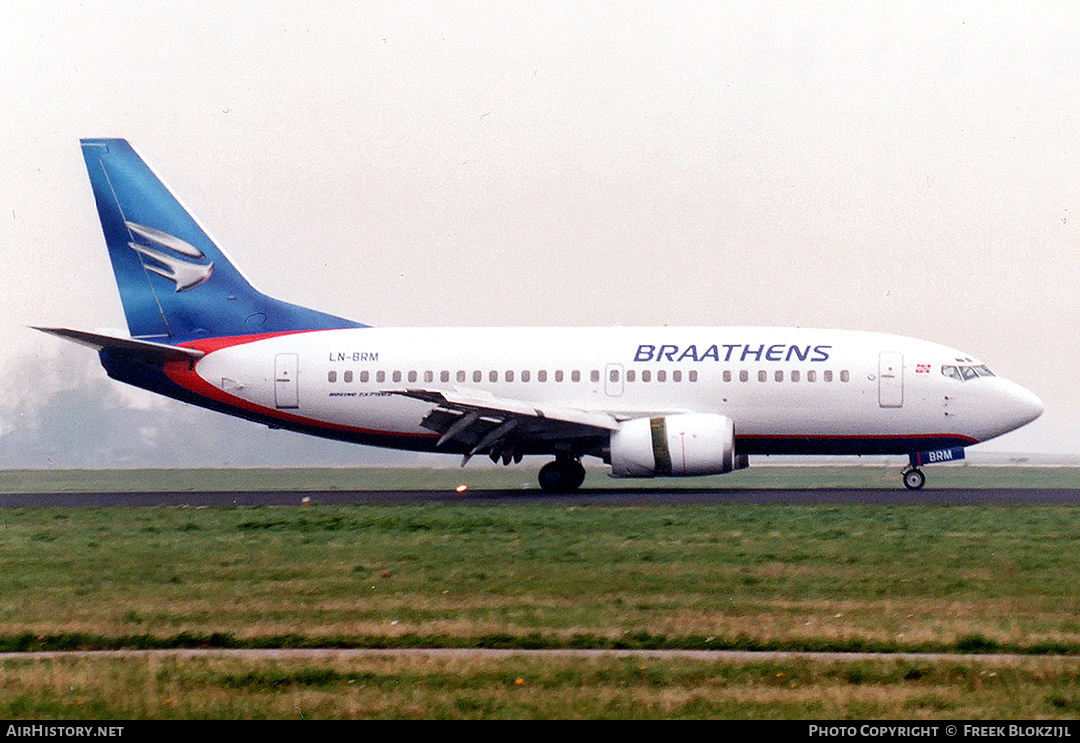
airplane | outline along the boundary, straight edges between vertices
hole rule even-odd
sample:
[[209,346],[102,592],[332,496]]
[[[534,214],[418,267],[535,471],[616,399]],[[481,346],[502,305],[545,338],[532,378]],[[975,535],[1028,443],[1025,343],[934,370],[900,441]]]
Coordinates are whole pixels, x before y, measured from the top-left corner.
[[110,378],[185,402],[276,428],[378,447],[457,454],[464,464],[479,454],[508,465],[532,454],[550,457],[537,476],[543,492],[575,492],[585,479],[584,457],[599,458],[619,478],[686,477],[727,473],[747,467],[752,455],[908,455],[902,483],[914,491],[925,485],[924,465],[963,459],[965,448],[1007,433],[1040,417],[1045,407],[1035,394],[995,374],[971,354],[926,341],[866,331],[764,327],[462,328],[378,328],[272,298],[258,291],[125,139],[83,139],[81,146],[129,331],[128,337],[56,327],[35,328],[96,349]]

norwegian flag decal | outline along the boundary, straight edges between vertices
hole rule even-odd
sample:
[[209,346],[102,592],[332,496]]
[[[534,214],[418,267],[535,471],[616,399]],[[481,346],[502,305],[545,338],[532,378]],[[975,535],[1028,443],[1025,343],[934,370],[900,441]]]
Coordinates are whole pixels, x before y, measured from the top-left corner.
[[931,368],[931,364],[916,364],[916,374],[926,374],[930,373]]

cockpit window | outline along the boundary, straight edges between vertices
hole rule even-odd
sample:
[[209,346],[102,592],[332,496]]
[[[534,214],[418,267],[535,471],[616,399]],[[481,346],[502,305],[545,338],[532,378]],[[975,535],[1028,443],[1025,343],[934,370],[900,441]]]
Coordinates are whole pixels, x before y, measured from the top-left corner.
[[972,366],[942,365],[942,373],[945,377],[959,381],[965,381],[982,376],[991,377],[995,375],[984,365]]

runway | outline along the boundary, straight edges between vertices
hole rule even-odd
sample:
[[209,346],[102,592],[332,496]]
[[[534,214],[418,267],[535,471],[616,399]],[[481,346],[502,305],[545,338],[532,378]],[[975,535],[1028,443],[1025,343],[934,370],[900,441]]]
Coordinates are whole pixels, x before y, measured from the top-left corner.
[[1080,657],[1072,655],[1036,655],[1016,653],[871,652],[706,650],[665,649],[516,648],[431,648],[192,648],[91,650],[16,651],[0,652],[0,661],[96,658],[154,658],[159,659],[232,658],[255,660],[303,659],[325,661],[388,657],[501,659],[531,657],[593,659],[601,658],[682,659],[717,663],[755,663],[764,661],[783,662],[802,660],[830,663],[851,663],[872,661],[895,662],[946,662],[964,664],[997,665],[1045,664],[1049,662],[1072,665],[1080,663]]
[[1080,489],[1024,488],[980,489],[945,488],[908,491],[902,488],[858,489],[691,489],[582,489],[569,495],[547,495],[538,490],[469,490],[458,492],[452,490],[258,491],[19,493],[0,494],[0,508],[71,507],[212,507],[343,505],[410,505],[430,503],[469,505],[556,505],[633,506],[753,504],[820,505],[1075,505],[1080,504]]

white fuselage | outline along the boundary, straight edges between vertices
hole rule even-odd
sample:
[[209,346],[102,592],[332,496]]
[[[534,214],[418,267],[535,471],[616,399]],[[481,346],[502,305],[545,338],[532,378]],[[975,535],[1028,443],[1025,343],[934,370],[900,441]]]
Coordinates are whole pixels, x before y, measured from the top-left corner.
[[970,370],[986,368],[963,352],[925,341],[869,332],[773,328],[367,328],[288,333],[257,339],[241,338],[184,344],[209,351],[192,369],[205,386],[200,392],[262,419],[324,435],[401,448],[435,450],[439,437],[420,425],[435,404],[397,394],[405,390],[447,390],[517,401],[523,404],[608,413],[617,421],[687,412],[721,414],[734,420],[737,450],[746,453],[905,453],[921,449],[976,444],[1016,428],[1040,415],[1043,405],[1028,391],[1006,379]]

